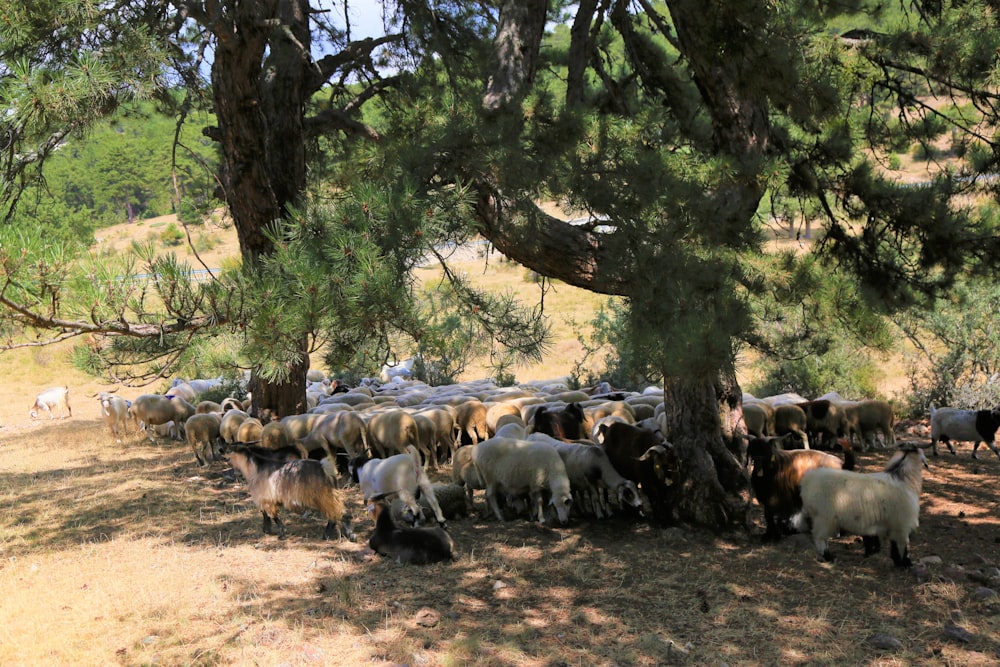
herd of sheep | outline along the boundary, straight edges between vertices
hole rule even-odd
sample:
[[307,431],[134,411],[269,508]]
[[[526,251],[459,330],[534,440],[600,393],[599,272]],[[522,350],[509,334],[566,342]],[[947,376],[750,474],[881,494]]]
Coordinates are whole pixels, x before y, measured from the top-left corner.
[[[119,442],[131,424],[152,440],[157,436],[186,440],[199,465],[226,460],[246,481],[253,503],[262,512],[264,532],[286,536],[278,510],[315,510],[327,520],[323,538],[355,538],[338,478],[349,473],[377,522],[368,544],[377,552],[405,563],[428,563],[455,557],[446,521],[474,513],[474,491],[484,491],[486,512],[503,521],[522,516],[541,523],[569,521],[570,516],[600,519],[621,511],[663,520],[668,516],[668,489],[678,478],[680,463],[666,437],[661,389],[619,393],[604,383],[588,390],[571,390],[560,380],[497,388],[490,380],[434,387],[398,374],[351,389],[312,370],[308,377],[308,412],[263,423],[248,413],[249,405],[231,398],[219,403],[197,400],[219,381],[178,379],[165,394],[144,394],[130,401],[108,391],[95,394],[110,432]],[[856,447],[895,446],[892,407],[881,401],[848,401],[833,393],[811,401],[794,394],[757,398],[746,394],[742,400],[748,438],[745,454],[753,492],[765,515],[765,539],[776,539],[788,531],[811,532],[820,559],[832,558],[826,542],[841,531],[862,535],[867,556],[888,539],[895,565],[909,565],[908,536],[917,527],[924,448],[904,442],[880,473],[853,472]],[[984,442],[1000,457],[993,440],[1000,423],[1000,411],[931,407],[931,443],[944,442],[954,454],[957,441]],[[71,416],[68,387],[55,387],[39,394],[29,414]],[[450,461],[452,483],[432,484],[426,472]],[[844,459],[828,451],[840,448]]]

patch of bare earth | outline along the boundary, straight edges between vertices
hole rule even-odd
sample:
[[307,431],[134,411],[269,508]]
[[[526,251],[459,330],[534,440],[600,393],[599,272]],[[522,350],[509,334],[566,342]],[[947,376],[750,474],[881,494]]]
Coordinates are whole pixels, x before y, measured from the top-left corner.
[[[152,445],[133,435],[117,446],[95,418],[79,417],[0,430],[0,629],[0,664],[482,665],[528,667],[564,665],[996,665],[1000,659],[1000,509],[996,503],[1000,462],[991,454],[973,462],[967,446],[933,460],[925,478],[920,529],[912,540],[913,569],[895,569],[886,553],[865,559],[859,541],[846,537],[834,541],[835,564],[819,564],[806,536],[794,536],[770,546],[745,533],[716,536],[679,529],[656,529],[640,519],[620,518],[547,529],[526,522],[471,518],[449,522],[461,558],[450,564],[403,566],[377,557],[364,545],[373,525],[363,513],[357,488],[347,490],[361,542],[322,542],[322,520],[285,514],[290,536],[285,542],[261,534],[260,519],[243,485],[225,463],[199,470],[186,446],[168,441]],[[862,456],[864,470],[878,470],[888,455],[880,451]],[[762,532],[762,516],[753,506],[754,533]],[[431,476],[447,478],[447,466]]]

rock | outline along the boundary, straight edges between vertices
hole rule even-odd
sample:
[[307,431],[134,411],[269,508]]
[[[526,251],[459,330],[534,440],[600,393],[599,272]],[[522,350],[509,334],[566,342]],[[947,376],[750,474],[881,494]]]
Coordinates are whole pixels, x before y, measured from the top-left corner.
[[498,581],[495,581],[492,587],[494,591],[497,591],[503,589],[507,587],[506,583],[500,580],[496,580]]
[[973,594],[973,598],[979,600],[995,599],[998,595],[997,591],[987,587],[978,587]]
[[903,648],[902,642],[896,638],[885,634],[875,634],[866,639],[867,643],[877,649],[895,651]]
[[944,633],[947,638],[963,643],[967,643],[971,642],[974,636],[971,632],[957,625],[949,625],[944,628]]
[[428,608],[422,608],[415,614],[415,623],[420,626],[430,628],[437,626],[440,621],[440,614],[435,610]]
[[939,566],[943,564],[943,560],[938,556],[927,556],[919,559],[918,563],[928,566]]

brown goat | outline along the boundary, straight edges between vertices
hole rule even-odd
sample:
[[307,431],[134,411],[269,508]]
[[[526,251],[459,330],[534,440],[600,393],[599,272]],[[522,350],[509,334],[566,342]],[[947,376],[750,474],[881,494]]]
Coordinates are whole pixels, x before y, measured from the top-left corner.
[[782,438],[753,438],[747,446],[747,456],[753,463],[751,482],[755,497],[764,510],[766,527],[764,540],[778,540],[785,528],[789,519],[801,509],[802,503],[800,490],[802,477],[809,470],[821,467],[852,470],[854,466],[854,456],[852,451],[847,449],[843,463],[837,456],[815,450],[797,450],[787,451],[782,448]]
[[258,451],[242,445],[235,445],[228,448],[225,455],[233,466],[247,479],[252,501],[263,514],[263,533],[272,535],[271,522],[277,523],[279,540],[286,537],[284,525],[279,516],[279,511],[282,506],[296,512],[312,509],[317,511],[328,520],[323,533],[323,539],[347,537],[351,542],[355,539],[350,516],[346,513],[342,491],[334,486],[319,462],[311,460],[292,460],[287,462],[272,457],[258,455]]

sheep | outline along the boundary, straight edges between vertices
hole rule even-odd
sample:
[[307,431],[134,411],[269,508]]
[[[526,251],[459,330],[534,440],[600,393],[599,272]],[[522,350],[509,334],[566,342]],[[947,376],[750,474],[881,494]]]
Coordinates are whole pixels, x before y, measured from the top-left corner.
[[498,502],[501,493],[512,495],[529,495],[539,523],[545,523],[545,510],[544,493],[550,496],[549,504],[554,507],[560,522],[564,524],[568,521],[572,502],[571,487],[564,463],[552,444],[541,442],[494,437],[478,444],[472,453],[472,461],[485,484],[487,505],[500,521],[506,521]]
[[974,441],[972,458],[978,459],[977,450],[981,442],[985,442],[990,449],[1000,458],[1000,451],[994,443],[995,434],[1000,424],[1000,409],[965,410],[947,407],[937,408],[931,403],[930,409],[931,443],[933,456],[938,456],[937,444],[939,440],[945,443],[952,454],[957,454],[951,440]]
[[458,449],[453,457],[452,468],[452,480],[455,485],[464,486],[466,498],[466,507],[470,515],[474,510],[474,504],[473,500],[474,490],[485,490],[486,485],[471,459],[473,452],[478,445],[467,445]]
[[69,391],[68,385],[63,387],[52,387],[38,394],[34,403],[29,411],[29,415],[31,419],[37,419],[39,411],[43,411],[49,414],[50,420],[55,419],[53,409],[59,408],[59,418],[62,419],[67,416],[72,417],[72,411],[68,397]]
[[498,422],[501,417],[516,415],[521,420],[521,407],[517,403],[506,401],[488,404],[486,416],[488,433],[491,437],[496,434],[496,431],[499,425]]
[[179,431],[180,417],[178,413],[178,408],[184,408],[181,404],[165,396],[157,394],[142,394],[134,400],[128,410],[129,418],[141,429],[145,429],[151,443],[155,442],[153,429],[150,427],[165,425],[172,421]]
[[804,410],[796,404],[788,403],[779,403],[774,405],[774,413],[775,429],[773,435],[782,436],[793,434],[797,440],[801,441],[804,449],[810,449],[809,438],[807,434],[808,420]]
[[764,541],[779,539],[789,519],[798,513],[802,506],[800,491],[801,480],[806,471],[819,467],[853,470],[855,462],[853,452],[847,450],[848,456],[843,462],[834,455],[814,450],[801,450],[787,451],[782,448],[782,437],[752,438],[747,446],[747,458],[752,461],[751,484],[755,497],[764,511],[766,529],[763,537]]
[[763,437],[774,435],[775,424],[774,421],[774,408],[766,403],[756,400],[751,401],[747,401],[743,403],[743,415],[748,433],[757,437]]
[[[830,443],[836,441],[839,437],[847,435],[847,426],[843,408],[837,402],[825,399],[802,402],[797,404],[806,415],[806,429],[813,447],[830,448]],[[808,442],[805,448],[809,449]]]
[[[543,433],[536,433],[529,435],[528,440],[548,442],[556,449],[563,461],[576,500],[599,519],[612,516],[611,504],[618,507],[629,506],[640,510],[644,505],[635,483],[621,476],[611,463],[606,452],[601,448],[592,444],[586,444],[563,442]],[[608,492],[612,493],[612,502],[608,502]]]
[[489,436],[487,417],[488,408],[478,399],[463,401],[455,406],[455,418],[458,435],[459,445],[475,444],[486,440]]
[[[446,520],[451,520],[470,516],[472,512],[466,502],[466,491],[463,485],[452,483],[434,483],[432,486],[435,498]],[[407,518],[410,511],[401,498],[397,497],[392,500],[390,507],[393,519],[397,522],[407,522]],[[427,497],[422,495],[418,500],[424,515],[434,512]]]
[[409,379],[413,374],[413,369],[418,357],[411,357],[393,365],[384,364],[380,372],[379,380],[383,383],[388,383],[402,379]]
[[498,421],[498,426],[494,435],[496,436],[520,439],[526,439],[527,435],[527,427],[520,418],[512,415],[504,415],[504,418],[510,417],[512,420],[506,422],[502,419]]
[[287,461],[258,455],[254,450],[242,445],[228,446],[225,456],[247,481],[253,503],[263,513],[263,534],[272,534],[272,519],[278,528],[278,539],[286,539],[285,526],[278,515],[282,506],[296,512],[301,512],[307,509],[317,510],[327,520],[322,539],[329,539],[336,534],[338,540],[344,537],[353,542],[356,538],[351,526],[351,516],[346,512],[342,491],[334,486],[319,462],[310,460],[295,460]]
[[196,409],[194,405],[183,398],[178,396],[170,396],[169,399],[174,407],[174,415],[173,420],[177,425],[180,438],[185,438],[185,432],[184,430],[187,419],[196,413]]
[[114,395],[114,391],[110,392],[100,392],[91,396],[97,397],[101,406],[101,414],[116,439],[117,442],[121,442],[121,435],[127,432],[127,423],[129,403],[126,399]]
[[353,479],[359,484],[365,504],[377,496],[398,494],[410,510],[414,523],[419,522],[424,516],[417,499],[418,490],[425,495],[439,524],[445,526],[446,520],[434,495],[433,487],[421,464],[419,451],[412,445],[408,445],[404,453],[383,459],[375,458],[370,459],[362,455],[349,462],[349,469]]
[[380,555],[394,559],[397,563],[422,565],[437,562],[455,560],[454,543],[447,531],[440,527],[422,528],[400,527],[393,522],[391,511],[381,499],[374,506],[375,529],[367,545]]
[[605,423],[601,430],[602,445],[615,469],[624,477],[638,484],[649,503],[652,515],[662,522],[669,518],[669,488],[673,483],[673,471],[677,463],[672,452],[673,445],[664,439],[661,431],[622,422]]
[[862,401],[858,401],[850,412],[853,416],[862,443],[866,443],[870,435],[875,442],[875,433],[882,434],[883,446],[893,448],[896,444],[896,436],[893,432],[893,427],[897,421],[891,405],[883,401],[869,399]]
[[919,526],[919,497],[922,486],[922,466],[927,467],[927,460],[921,447],[914,443],[903,443],[881,473],[864,473],[826,468],[817,468],[804,473],[801,484],[802,510],[792,522],[801,530],[807,517],[812,523],[811,534],[820,561],[829,561],[833,559],[828,547],[828,540],[842,531],[877,538],[865,540],[865,555],[869,556],[879,550],[880,540],[887,538],[891,541],[891,558],[898,568],[912,565],[909,555],[909,535]]
[[185,427],[185,438],[192,449],[200,466],[204,466],[221,458],[221,454],[219,449],[221,417],[216,413],[203,413],[193,415],[186,420]]
[[250,418],[248,414],[242,410],[234,408],[226,411],[222,417],[220,425],[220,436],[225,443],[231,444],[239,441],[238,435],[239,429],[243,422]]
[[259,419],[254,417],[248,417],[240,424],[236,434],[236,442],[249,443],[260,442],[263,430],[263,425]]
[[368,440],[374,450],[382,457],[390,456],[402,452],[407,445],[414,445],[427,461],[432,469],[437,467],[436,449],[432,451],[426,444],[421,441],[419,427],[411,414],[399,408],[395,408],[375,413],[368,422],[367,429]]
[[571,403],[561,410],[555,410],[543,405],[535,412],[533,422],[533,431],[549,435],[561,440],[569,441],[584,437],[583,423],[584,419],[584,411],[579,403]]
[[216,413],[223,413],[222,405],[218,402],[207,400],[199,401],[195,406],[195,414]]
[[362,416],[351,410],[320,415],[321,419],[315,422],[309,433],[299,441],[308,449],[313,450],[320,447],[331,457],[335,456],[337,452],[342,451],[346,453],[349,458],[353,458],[367,451],[369,447],[368,442],[367,428]]
[[[435,424],[436,442],[439,458],[451,460],[458,445],[458,430],[455,419],[456,413],[454,407],[441,405],[433,405],[420,408],[419,413],[430,419]],[[431,443],[432,448],[436,443]]]

